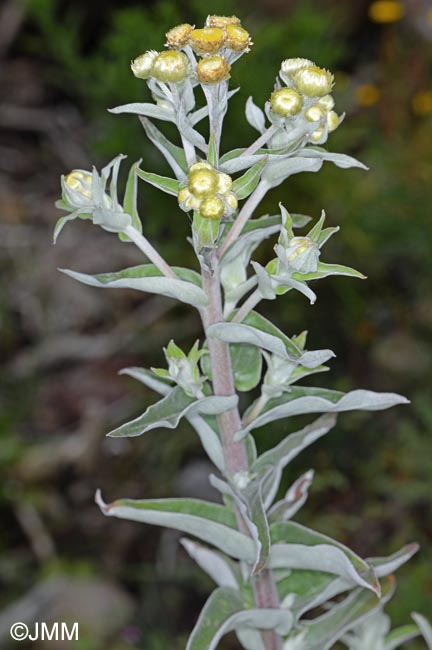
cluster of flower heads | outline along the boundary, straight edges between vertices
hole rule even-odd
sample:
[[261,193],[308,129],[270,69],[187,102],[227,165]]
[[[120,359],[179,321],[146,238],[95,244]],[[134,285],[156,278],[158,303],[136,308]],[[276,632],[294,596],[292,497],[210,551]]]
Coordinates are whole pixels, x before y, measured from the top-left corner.
[[222,218],[231,216],[237,210],[238,202],[236,195],[232,191],[232,180],[230,176],[224,173],[218,171],[207,162],[198,162],[190,167],[186,183],[180,190],[178,194],[178,201],[181,209],[187,212],[193,210],[199,212],[203,218],[211,220],[218,220]]
[[[167,40],[166,45],[169,49],[160,53],[154,50],[148,51],[135,59],[131,64],[132,71],[138,78],[145,79],[154,78],[162,82],[179,83],[189,76],[193,76],[201,83],[207,84],[216,83],[229,79],[230,75],[231,63],[243,53],[248,52],[252,43],[249,33],[241,26],[240,21],[236,16],[209,16],[204,27],[199,29],[187,23],[178,25],[169,30],[166,35]],[[195,61],[192,52],[202,57],[195,66]]]
[[272,115],[275,119],[285,119],[302,118],[316,126],[309,137],[314,144],[319,144],[325,141],[329,133],[333,131],[339,126],[341,119],[334,110],[334,100],[331,94],[334,83],[334,77],[328,70],[318,67],[311,60],[300,58],[283,60],[279,76],[286,85],[275,89],[270,98],[270,107]]

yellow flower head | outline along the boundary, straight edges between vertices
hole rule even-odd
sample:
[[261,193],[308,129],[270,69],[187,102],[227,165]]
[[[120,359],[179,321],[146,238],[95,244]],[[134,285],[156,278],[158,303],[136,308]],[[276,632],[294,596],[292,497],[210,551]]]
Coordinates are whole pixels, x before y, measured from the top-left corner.
[[335,103],[333,98],[332,95],[326,95],[322,97],[317,101],[318,105],[322,107],[326,110],[332,110],[334,107]]
[[189,64],[187,56],[182,52],[175,50],[168,50],[160,53],[156,58],[153,65],[152,75],[162,82],[179,82],[185,79],[189,71]]
[[206,22],[206,26],[211,27],[215,27],[224,28],[230,25],[240,25],[241,22],[239,18],[235,16],[228,16],[208,15]]
[[232,180],[230,176],[224,173],[217,171],[213,166],[206,162],[198,162],[189,169],[187,184],[181,188],[178,194],[178,201],[182,210],[187,211],[193,210],[200,213],[203,218],[213,220],[218,220],[225,216],[231,215],[238,208],[238,201],[236,195],[231,191],[232,185]]
[[233,24],[228,24],[225,30],[226,37],[225,40],[225,46],[232,50],[240,52],[243,51],[248,50],[252,43],[249,33],[244,28],[239,25]]
[[270,100],[270,105],[273,112],[283,117],[287,117],[296,115],[301,111],[303,104],[303,100],[299,93],[290,88],[283,88],[273,91]]
[[137,77],[141,79],[146,79],[150,77],[152,73],[154,62],[159,53],[156,51],[152,50],[146,52],[133,60],[131,63],[131,67],[133,74]]
[[332,132],[337,129],[340,123],[340,119],[336,112],[334,111],[330,111],[327,115],[327,123],[329,132]]
[[175,26],[166,33],[167,42],[166,45],[174,49],[181,48],[187,44],[190,35],[194,28],[195,27],[191,25],[186,23]]
[[205,168],[201,167],[197,169],[191,168],[188,178],[188,190],[196,197],[202,199],[210,196],[216,193],[218,182],[218,176],[216,170],[210,166]]
[[223,46],[225,41],[225,33],[223,29],[216,27],[207,27],[200,29],[194,29],[190,34],[189,39],[189,43],[195,52],[200,55],[214,54],[220,50]]
[[196,70],[197,77],[200,82],[204,84],[217,83],[229,79],[231,67],[224,57],[217,55],[205,58],[199,61]]
[[299,91],[310,97],[321,97],[330,93],[333,87],[334,77],[330,72],[322,68],[316,66],[312,66],[307,68],[304,68],[295,73],[293,77],[294,82]]

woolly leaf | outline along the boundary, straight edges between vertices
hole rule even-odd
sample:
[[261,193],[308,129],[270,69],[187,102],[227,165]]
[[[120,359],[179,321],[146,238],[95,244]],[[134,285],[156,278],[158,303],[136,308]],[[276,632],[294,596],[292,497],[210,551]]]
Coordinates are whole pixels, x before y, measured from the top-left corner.
[[63,273],[87,285],[102,288],[127,288],[157,294],[176,299],[196,307],[202,307],[207,305],[208,299],[201,287],[199,275],[193,271],[176,267],[172,267],[179,279],[168,278],[152,264],[147,264],[129,268],[116,272],[91,275],[65,269],[58,269]]
[[265,131],[265,115],[263,111],[256,105],[251,97],[249,97],[246,103],[245,112],[248,123],[261,134]]
[[153,173],[144,171],[137,167],[137,174],[141,179],[163,191],[166,193],[177,196],[181,186],[181,184],[179,180],[166,177]]
[[249,169],[240,177],[233,182],[232,190],[240,200],[247,198],[256,188],[260,180],[262,172],[268,160],[265,157]]

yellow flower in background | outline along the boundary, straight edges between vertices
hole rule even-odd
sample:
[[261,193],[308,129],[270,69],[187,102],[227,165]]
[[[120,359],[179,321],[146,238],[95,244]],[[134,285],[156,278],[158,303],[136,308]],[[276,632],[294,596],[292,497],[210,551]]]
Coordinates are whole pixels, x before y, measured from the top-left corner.
[[369,107],[375,105],[379,101],[381,94],[380,89],[376,85],[372,84],[363,84],[358,87],[356,91],[356,97],[357,103],[361,106],[365,107]]
[[396,22],[402,19],[405,14],[405,10],[403,4],[397,0],[378,0],[371,3],[369,10],[369,17],[374,22],[382,24]]
[[427,115],[432,114],[432,89],[427,91],[423,91],[416,93],[412,99],[412,108],[414,113],[419,116],[423,116]]

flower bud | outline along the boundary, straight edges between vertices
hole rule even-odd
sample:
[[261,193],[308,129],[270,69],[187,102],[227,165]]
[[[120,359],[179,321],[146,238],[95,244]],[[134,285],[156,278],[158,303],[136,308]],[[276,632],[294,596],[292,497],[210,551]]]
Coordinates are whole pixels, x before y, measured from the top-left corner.
[[214,195],[204,199],[201,203],[199,210],[202,217],[206,219],[213,220],[217,220],[221,218],[224,214],[225,210],[225,206],[223,200],[217,196]]
[[202,199],[215,194],[217,190],[218,178],[217,172],[212,168],[199,168],[190,172],[188,178],[188,190],[196,197]]
[[74,192],[78,193],[84,197],[91,199],[92,195],[92,176],[90,173],[80,170],[74,170],[65,177],[65,182],[68,187]]
[[154,62],[159,53],[153,50],[150,50],[136,58],[131,62],[131,68],[134,75],[138,78],[142,79],[146,79],[150,77],[152,73]]
[[290,266],[300,273],[306,273],[315,272],[317,269],[320,252],[316,243],[308,237],[293,237],[290,241],[288,246],[285,251],[286,259]]
[[200,55],[214,54],[220,50],[224,44],[225,38],[224,30],[217,27],[207,27],[200,29],[194,29],[191,33],[189,39],[189,43],[195,52]]
[[304,114],[306,119],[311,122],[317,122],[323,118],[325,114],[324,109],[317,104],[314,104],[307,109]]
[[315,65],[311,60],[303,58],[290,58],[292,59],[287,59],[282,62],[281,67],[281,72],[289,76],[293,75],[300,70],[304,68],[310,67]]
[[329,111],[333,109],[335,104],[333,96],[328,94],[320,98],[317,102],[317,104],[321,106],[325,109]]
[[329,71],[316,66],[312,66],[300,70],[294,74],[293,79],[295,84],[300,91],[306,95],[312,97],[321,97],[329,94],[333,87],[334,77]]
[[160,82],[179,82],[185,79],[189,70],[189,64],[187,56],[182,52],[175,50],[167,50],[159,54],[154,61],[152,73]]
[[331,132],[337,129],[341,120],[335,111],[330,111],[327,115],[327,123],[329,132]]
[[271,109],[280,116],[285,117],[293,116],[299,113],[303,105],[303,99],[296,91],[290,88],[283,88],[273,91],[270,100]]
[[191,25],[186,23],[175,26],[166,33],[167,42],[166,45],[171,48],[178,49],[184,47],[187,43],[191,33],[195,27]]
[[231,67],[225,59],[224,57],[217,55],[200,60],[197,66],[196,71],[197,77],[200,82],[204,84],[217,83],[229,79]]
[[227,174],[218,172],[217,192],[222,193],[226,193],[230,191],[233,183],[231,177]]
[[224,28],[230,25],[240,25],[241,22],[239,18],[235,16],[228,16],[208,15],[206,22],[206,27],[213,27]]
[[226,36],[225,41],[225,46],[234,51],[240,52],[247,50],[252,44],[252,42],[249,33],[239,25],[228,24],[225,31]]
[[201,200],[192,194],[186,186],[180,189],[178,196],[178,201],[180,208],[186,212],[193,210],[198,210],[200,206]]
[[238,207],[238,200],[236,196],[233,192],[229,192],[225,194],[224,193],[223,197],[229,209],[230,214],[231,213],[236,211]]
[[323,138],[325,134],[325,129],[324,127],[320,127],[311,133],[310,138],[311,142],[315,144],[319,144]]

